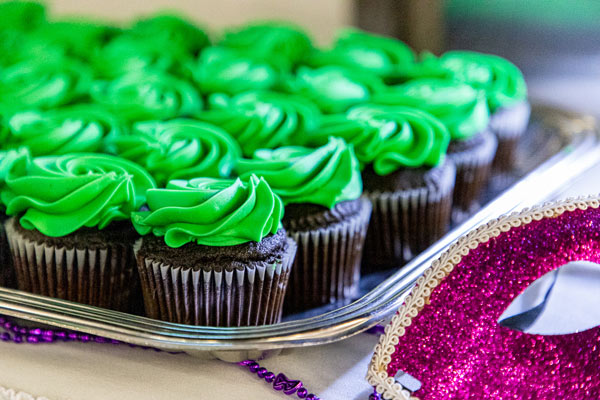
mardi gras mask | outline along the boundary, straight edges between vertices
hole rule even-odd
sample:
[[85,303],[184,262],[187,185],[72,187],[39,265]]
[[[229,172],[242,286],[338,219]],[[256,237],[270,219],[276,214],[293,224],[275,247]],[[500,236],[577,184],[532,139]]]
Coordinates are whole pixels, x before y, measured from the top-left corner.
[[[367,379],[385,399],[403,400],[460,399],[600,399],[600,326],[572,334],[549,335],[530,334],[499,325],[498,320],[507,308],[532,282],[566,264],[575,261],[600,262],[600,202],[595,197],[545,205],[497,219],[471,232],[449,248],[420,278],[380,339],[369,367]],[[419,382],[416,388],[394,378],[404,374]]]

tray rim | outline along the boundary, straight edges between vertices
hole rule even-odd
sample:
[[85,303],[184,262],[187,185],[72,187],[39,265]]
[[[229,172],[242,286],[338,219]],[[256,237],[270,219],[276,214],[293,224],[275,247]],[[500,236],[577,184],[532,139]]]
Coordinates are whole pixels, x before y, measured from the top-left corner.
[[[563,148],[477,212],[364,296],[350,304],[316,316],[264,326],[235,328],[182,325],[37,295],[0,287],[0,313],[38,323],[110,338],[133,344],[193,353],[202,352],[267,350],[325,344],[341,340],[364,331],[396,312],[416,280],[431,263],[436,258],[461,236],[479,225],[509,212],[547,200],[573,178],[599,162],[600,158],[600,133],[597,121],[594,117],[552,106],[536,104],[533,109],[571,139]],[[570,166],[568,170],[560,169],[566,165]]]

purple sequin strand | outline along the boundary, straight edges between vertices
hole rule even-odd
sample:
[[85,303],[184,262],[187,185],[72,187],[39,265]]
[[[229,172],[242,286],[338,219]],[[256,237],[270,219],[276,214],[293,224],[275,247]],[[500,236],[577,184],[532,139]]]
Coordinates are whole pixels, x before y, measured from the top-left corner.
[[[122,344],[119,341],[72,331],[54,330],[50,329],[32,328],[23,327],[3,316],[0,316],[0,328],[5,331],[0,333],[0,340],[5,342],[24,343],[34,344],[39,343],[68,342],[72,341],[85,342],[107,343],[114,344]],[[139,347],[149,349],[149,347],[135,346],[131,347]]]
[[314,400],[322,400],[314,394],[309,393],[307,389],[303,387],[302,381],[290,379],[282,373],[276,375],[265,368],[260,366],[259,363],[254,360],[245,360],[237,364],[244,367],[247,367],[251,373],[255,373],[259,378],[265,380],[267,383],[272,384],[273,389],[281,392],[289,396],[296,395],[299,399]]
[[422,388],[413,394],[421,400],[446,399],[600,399],[600,327],[574,334],[546,336],[523,333],[500,326],[496,321],[514,298],[524,291],[527,286],[546,273],[572,261],[583,260],[600,263],[600,210],[591,208],[566,213],[554,218],[547,218],[510,230],[469,252],[433,292],[427,306],[416,316],[399,341],[387,371],[390,376],[395,376],[399,369],[422,381]]

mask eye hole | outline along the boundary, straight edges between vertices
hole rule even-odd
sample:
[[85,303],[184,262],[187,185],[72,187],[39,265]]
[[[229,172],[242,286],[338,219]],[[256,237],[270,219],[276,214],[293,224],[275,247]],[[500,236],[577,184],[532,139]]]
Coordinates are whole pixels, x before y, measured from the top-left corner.
[[420,389],[422,385],[420,381],[409,374],[403,371],[399,370],[396,374],[394,378],[396,382],[400,384],[403,388],[411,392],[415,392]]
[[530,285],[518,296],[514,300],[499,318],[498,323],[504,327],[530,334],[547,335],[560,335],[576,333],[590,329],[600,325],[600,264],[587,261],[574,261],[566,264],[540,277]]

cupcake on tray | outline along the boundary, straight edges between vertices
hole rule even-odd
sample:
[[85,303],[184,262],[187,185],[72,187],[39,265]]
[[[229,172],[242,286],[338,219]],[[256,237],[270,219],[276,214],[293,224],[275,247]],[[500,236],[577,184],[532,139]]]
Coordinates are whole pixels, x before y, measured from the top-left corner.
[[272,89],[280,84],[282,72],[265,61],[254,57],[250,54],[245,54],[229,48],[215,46],[204,49],[197,60],[192,66],[192,76],[201,93],[220,93],[233,94],[251,90],[265,90]]
[[294,311],[299,311],[339,301],[348,301],[357,295],[362,252],[372,207],[368,200],[361,197],[362,185],[359,168],[352,146],[348,146],[342,139],[332,138],[327,144],[316,149],[295,146],[283,147],[273,150],[263,149],[257,151],[252,159],[240,160],[235,168],[243,180],[254,174],[265,179],[273,189],[282,199],[286,208],[283,224],[289,234],[298,244],[298,252],[293,269],[285,308]]
[[443,122],[448,129],[451,138],[447,154],[456,167],[456,180],[453,199],[454,219],[458,221],[479,207],[479,198],[487,184],[493,159],[496,151],[497,141],[495,137],[488,129],[489,114],[484,93],[464,83],[438,78],[422,78],[400,85],[391,87],[385,92],[378,93],[373,99],[375,103],[387,105],[402,105],[418,108],[431,114]]
[[200,112],[195,116],[199,119],[219,126],[232,135],[239,144],[245,156],[251,157],[258,148],[275,148],[307,135],[316,130],[320,123],[321,113],[315,104],[300,96],[270,91],[249,91],[233,96],[228,96],[224,94],[214,94],[209,97],[208,104],[208,110]]
[[81,101],[86,99],[92,80],[92,74],[88,66],[76,60],[62,57],[48,59],[42,58],[35,58],[27,59],[3,68],[0,77],[0,105],[11,109],[26,108],[37,108],[46,109]]
[[396,39],[378,35],[355,29],[343,29],[339,31],[333,47],[326,50],[314,50],[307,59],[306,63],[314,67],[329,65],[339,65],[351,69],[358,69],[377,76],[387,83],[392,83],[396,82],[409,71],[413,69],[417,59],[412,49],[404,43]]
[[65,154],[79,152],[97,152],[103,148],[105,138],[112,136],[122,136],[127,129],[125,125],[112,114],[94,104],[78,104],[45,110],[24,110],[11,115],[7,120],[7,136],[3,143],[5,148],[27,147],[33,156]]
[[451,71],[455,79],[465,82],[485,92],[488,106],[491,113],[490,120],[490,129],[496,136],[498,140],[498,147],[494,163],[494,168],[503,171],[511,170],[515,162],[516,149],[518,141],[527,128],[530,114],[530,105],[527,99],[527,89],[523,75],[517,67],[506,59],[493,55],[467,51],[451,51],[442,55],[439,61],[442,67]]
[[305,97],[315,103],[323,113],[340,113],[357,104],[368,102],[374,94],[384,89],[385,85],[376,75],[363,71],[335,65],[327,65],[319,68],[311,68],[304,66],[299,67],[294,76],[287,80],[283,85],[286,91]]
[[39,37],[35,37],[16,30],[2,30],[0,27],[0,67],[4,68],[30,59],[42,59],[48,62],[63,59],[66,55],[66,50],[55,44],[51,44]]
[[340,137],[354,146],[356,156],[361,164],[364,192],[374,205],[364,250],[362,271],[367,272],[401,266],[445,234],[449,226],[456,170],[453,163],[445,157],[450,137],[448,130],[442,122],[429,113],[410,107],[366,104],[351,108],[347,114],[325,116],[319,130],[307,140],[311,145],[326,143],[328,136]]
[[4,225],[14,262],[19,289],[37,294],[128,312],[139,287],[132,247],[138,236],[130,222],[130,214],[144,205],[146,191],[155,186],[152,177],[138,165],[124,159],[107,155],[78,153],[66,155],[32,158],[23,156],[12,162],[5,178],[5,185],[1,194],[2,201],[6,206],[6,214],[14,217],[7,220]]
[[136,243],[135,250],[147,315],[152,318],[184,324],[219,326],[250,326],[276,323],[280,321],[283,301],[296,248],[295,242],[287,236],[280,223],[284,212],[281,200],[264,180],[252,175],[246,180],[234,180],[207,178],[197,178],[189,180],[171,180],[165,189],[152,189],[147,192],[149,210],[132,213],[133,224],[143,237]]
[[56,46],[62,49],[66,55],[79,59],[83,61],[87,61],[94,51],[101,47],[114,37],[119,34],[120,29],[99,21],[72,18],[72,19],[61,20],[48,22],[41,25],[29,35],[31,38],[38,39],[45,42],[48,46]]
[[210,45],[210,40],[206,31],[198,27],[191,22],[180,16],[172,14],[157,14],[141,19],[137,20],[131,29],[126,33],[134,37],[146,39],[150,38],[162,48],[169,46],[180,48],[188,54],[192,56],[197,56],[201,50]]
[[105,79],[114,79],[126,74],[136,72],[153,71],[165,73],[182,78],[191,78],[191,65],[193,58],[185,49],[175,45],[165,46],[158,46],[153,36],[145,37],[140,37],[129,34],[122,34],[100,47],[95,48],[90,54],[89,61],[96,75]]
[[281,71],[290,72],[300,63],[313,48],[312,40],[304,30],[297,26],[286,22],[267,21],[254,23],[235,29],[227,30],[218,45],[224,47],[234,49],[242,54],[250,55],[255,58],[266,62]]
[[194,177],[229,177],[236,161],[241,155],[241,150],[233,138],[221,129],[210,124],[190,119],[181,118],[167,121],[145,121],[134,124],[130,134],[122,135],[115,135],[107,138],[106,143],[107,152],[121,156],[142,166],[154,177],[159,186],[164,187],[170,179],[190,179]]
[[122,120],[131,123],[144,120],[162,120],[180,117],[187,117],[193,115],[202,109],[202,99],[193,85],[186,81],[166,73],[148,70],[150,71],[133,71],[112,80],[103,80],[94,82],[90,89],[90,96],[93,103],[100,105]]
[[38,2],[30,1],[7,1],[0,3],[0,15],[2,18],[2,23],[0,27],[0,30],[4,29],[8,30],[29,31],[34,29],[46,22],[46,11],[44,6]]

